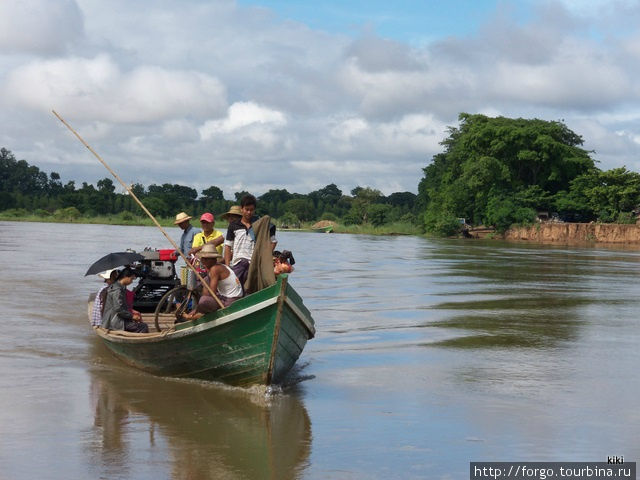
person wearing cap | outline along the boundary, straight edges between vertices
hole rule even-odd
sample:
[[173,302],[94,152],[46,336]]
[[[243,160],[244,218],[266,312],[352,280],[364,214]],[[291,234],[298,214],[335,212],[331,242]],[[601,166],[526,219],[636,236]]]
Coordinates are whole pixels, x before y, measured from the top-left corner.
[[180,241],[179,246],[182,253],[186,256],[191,248],[193,243],[194,237],[199,231],[191,225],[190,221],[192,217],[188,215],[184,212],[180,212],[175,218],[174,224],[179,226],[183,231]]
[[218,230],[214,229],[215,219],[213,214],[207,212],[201,215],[200,220],[202,228],[202,232],[196,234],[194,237],[191,248],[188,253],[190,254],[197,254],[205,244],[211,244],[215,246],[219,254],[222,254],[224,235]]
[[116,281],[107,287],[107,291],[102,319],[101,327],[108,330],[124,330],[129,332],[144,333],[148,333],[148,325],[142,321],[140,312],[130,310],[126,300],[126,287],[132,283],[137,275],[133,269],[126,267],[119,273]]
[[[221,301],[225,307],[229,306],[235,301],[242,297],[243,291],[239,280],[231,268],[221,262],[222,256],[213,244],[208,243],[203,246],[198,254],[201,262],[207,270],[207,275],[203,280],[208,283],[211,289]],[[207,288],[203,288],[202,295],[196,308],[191,312],[183,316],[183,319],[189,320],[198,318],[205,314],[216,310],[220,307],[218,303],[211,295]]]
[[92,327],[99,327],[101,324],[103,314],[105,298],[106,298],[106,290],[108,286],[115,282],[119,273],[117,269],[112,269],[98,274],[98,276],[104,279],[104,284],[96,294],[91,314],[91,318],[90,322]]

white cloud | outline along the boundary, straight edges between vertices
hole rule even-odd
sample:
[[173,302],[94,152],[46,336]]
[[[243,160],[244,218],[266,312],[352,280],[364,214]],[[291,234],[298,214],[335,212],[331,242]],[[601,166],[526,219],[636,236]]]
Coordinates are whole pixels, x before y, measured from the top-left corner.
[[8,74],[4,88],[4,96],[16,105],[47,112],[54,108],[60,113],[76,119],[99,120],[110,122],[151,122],[179,116],[192,115],[196,116],[217,114],[226,107],[225,88],[216,78],[194,71],[173,71],[158,67],[141,65],[128,72],[122,72],[118,65],[107,55],[102,54],[90,59],[76,57],[56,60],[33,61],[15,69]]
[[81,40],[83,35],[83,15],[74,0],[1,0],[0,5],[0,53],[54,54],[63,52],[75,41]]
[[640,73],[640,39],[635,28],[640,12],[638,3],[594,1],[587,8],[572,0],[536,2],[531,18],[517,17],[516,4],[507,0],[489,22],[467,35],[442,37],[417,48],[366,30],[354,37],[332,34],[280,18],[266,8],[244,7],[231,0],[205,2],[193,0],[114,0],[107,3],[100,0],[0,0],[0,139],[5,147],[45,170],[53,168],[70,180],[94,182],[105,174],[100,165],[83,160],[86,153],[53,118],[49,110],[56,109],[130,180],[146,184],[170,182],[221,186],[228,197],[240,189],[285,188],[302,193],[336,182],[345,192],[357,185],[370,186],[391,194],[391,189],[416,191],[424,165],[443,148],[440,143],[461,112],[563,120],[586,140],[585,148],[594,149],[601,168],[639,165],[640,93],[635,81]]
[[244,148],[240,145],[247,140],[264,148],[273,148],[281,139],[277,132],[288,123],[284,113],[250,102],[239,102],[229,106],[227,117],[220,120],[208,120],[199,129],[201,140],[206,141],[225,135],[229,138],[236,139],[239,147]]

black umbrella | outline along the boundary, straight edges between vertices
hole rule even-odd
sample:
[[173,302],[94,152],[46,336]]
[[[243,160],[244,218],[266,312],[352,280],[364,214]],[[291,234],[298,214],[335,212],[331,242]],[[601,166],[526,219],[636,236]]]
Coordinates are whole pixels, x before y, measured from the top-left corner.
[[87,271],[85,275],[95,274],[121,266],[130,264],[134,262],[143,260],[145,257],[139,253],[129,252],[116,252],[114,253],[109,253],[92,264]]

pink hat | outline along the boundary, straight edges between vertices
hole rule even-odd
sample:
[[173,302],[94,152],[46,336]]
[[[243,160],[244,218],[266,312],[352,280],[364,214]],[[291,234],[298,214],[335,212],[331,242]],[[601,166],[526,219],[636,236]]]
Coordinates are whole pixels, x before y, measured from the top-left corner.
[[211,223],[215,222],[214,221],[214,217],[213,214],[209,213],[205,213],[201,215],[200,220],[201,221],[205,221]]

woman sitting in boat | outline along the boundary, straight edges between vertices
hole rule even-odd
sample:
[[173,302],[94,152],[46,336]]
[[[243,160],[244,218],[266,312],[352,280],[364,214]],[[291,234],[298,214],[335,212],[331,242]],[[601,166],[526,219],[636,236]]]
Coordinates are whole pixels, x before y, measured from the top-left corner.
[[[240,282],[232,269],[223,263],[218,263],[223,257],[217,252],[216,247],[212,244],[205,244],[198,254],[201,262],[207,270],[207,275],[204,279],[226,308],[241,297],[243,292]],[[206,313],[212,312],[220,308],[219,304],[211,295],[207,288],[203,288],[202,295],[195,310],[183,316],[185,320],[197,319]]]
[[124,330],[129,332],[144,333],[148,333],[148,325],[142,321],[141,316],[139,312],[130,310],[126,298],[126,287],[132,283],[137,275],[133,269],[126,267],[119,274],[116,281],[107,288],[107,293],[104,305],[104,309],[101,327],[108,330]]

